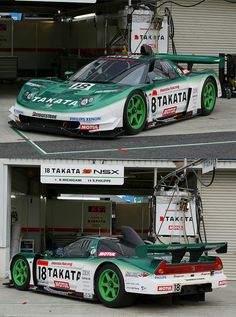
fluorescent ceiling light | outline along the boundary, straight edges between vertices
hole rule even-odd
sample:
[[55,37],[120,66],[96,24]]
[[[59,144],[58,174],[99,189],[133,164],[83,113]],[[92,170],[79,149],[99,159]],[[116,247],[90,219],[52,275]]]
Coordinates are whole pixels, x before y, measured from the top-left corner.
[[101,198],[92,196],[76,195],[69,195],[63,194],[65,195],[61,194],[63,195],[57,197],[57,199],[62,200],[88,200],[86,201],[94,200],[99,201],[100,199]]
[[96,14],[95,13],[91,13],[89,14],[79,15],[74,17],[73,20],[82,20],[92,18],[96,16]]
[[22,2],[24,1],[29,3],[32,2],[58,2],[56,3],[60,2],[67,3],[65,2],[72,3],[96,3],[96,0],[14,0],[17,1],[22,1]]

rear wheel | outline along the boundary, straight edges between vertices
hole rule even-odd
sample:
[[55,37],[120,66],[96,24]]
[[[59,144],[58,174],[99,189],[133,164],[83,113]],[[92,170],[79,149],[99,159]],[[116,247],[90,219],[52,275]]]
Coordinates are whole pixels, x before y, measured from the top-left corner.
[[124,285],[124,281],[121,273],[119,269],[115,265],[111,264],[105,264],[98,272],[95,283],[95,290],[97,295],[99,299],[105,306],[113,308],[123,307],[131,305],[135,299],[134,295],[129,293],[125,292]]
[[30,270],[29,265],[25,257],[23,256],[16,256],[13,260],[11,264],[11,271],[12,281],[15,287],[16,288],[20,290],[26,290],[29,288],[30,278]]
[[210,114],[213,110],[215,106],[216,99],[217,93],[216,85],[213,79],[209,78],[205,81],[205,82],[203,86],[201,98],[201,106],[202,114],[205,115],[205,116]]
[[138,133],[144,129],[146,123],[147,113],[147,108],[145,98],[142,92],[138,91],[135,91],[129,95],[126,101],[124,110],[123,119],[123,123],[124,129],[126,134],[133,135]]

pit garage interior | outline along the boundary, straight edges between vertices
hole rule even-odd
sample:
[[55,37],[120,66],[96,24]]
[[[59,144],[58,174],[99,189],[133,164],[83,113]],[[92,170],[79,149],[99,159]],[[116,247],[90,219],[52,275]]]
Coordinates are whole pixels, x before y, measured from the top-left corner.
[[[72,3],[65,1],[40,2],[34,1],[2,0],[0,6],[0,79],[13,81],[17,79],[47,76],[57,76],[63,78],[65,71],[74,71],[98,56],[109,54],[130,52],[139,53],[141,43],[146,43],[152,45],[155,52],[164,53],[191,54],[207,55],[236,54],[236,44],[232,39],[236,37],[235,20],[236,0],[207,0],[203,1],[189,0],[187,4],[181,0],[173,2],[159,1],[134,0],[130,1],[126,0],[113,1],[107,0],[98,0],[94,3]],[[133,21],[138,20],[141,16],[145,19],[154,15],[156,31],[146,39],[145,34],[141,30],[133,29],[130,42],[127,37],[128,13],[132,16]],[[230,72],[235,72],[234,62]],[[127,6],[131,4],[130,11]],[[216,64],[215,69],[219,71]]]
[[[150,235],[153,213],[153,205],[151,199],[154,192],[154,186],[166,175],[183,165],[183,161],[149,161],[103,162],[104,166],[108,163],[115,168],[119,165],[124,167],[124,185],[89,185],[45,183],[41,182],[40,164],[53,164],[57,166],[68,166],[73,163],[85,166],[98,166],[101,162],[54,160],[55,161],[25,160],[1,160],[0,178],[1,182],[1,189],[0,254],[0,277],[7,277],[9,258],[18,251],[41,252],[63,246],[74,240],[77,236],[94,234],[99,235],[119,234],[121,225],[132,226],[140,235],[144,239],[149,239]],[[212,172],[202,173],[202,165],[196,168],[195,173],[189,170],[187,178],[179,183],[180,188],[190,188],[198,191],[202,199],[205,230],[208,242],[228,241],[228,253],[222,256],[226,273],[229,279],[235,279],[236,248],[234,231],[236,222],[235,207],[236,199],[235,195],[236,187],[236,162],[218,161],[214,180],[211,186],[205,187],[212,180]],[[166,184],[173,185],[174,177],[169,179]],[[200,232],[203,236],[203,226]]]

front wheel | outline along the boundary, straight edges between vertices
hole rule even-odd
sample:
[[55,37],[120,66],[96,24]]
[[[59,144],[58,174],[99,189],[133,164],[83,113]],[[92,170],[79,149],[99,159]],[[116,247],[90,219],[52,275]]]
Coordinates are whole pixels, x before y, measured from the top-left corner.
[[125,104],[123,116],[123,126],[126,134],[130,135],[134,135],[138,133],[144,129],[146,123],[147,113],[147,107],[145,97],[142,92],[138,91],[133,91],[128,97]]
[[115,265],[111,264],[105,264],[98,272],[95,283],[95,290],[99,300],[106,306],[111,308],[115,308],[128,306],[132,304],[135,298],[133,294],[125,292],[124,283],[123,277],[120,271]]
[[213,79],[211,78],[207,78],[203,86],[201,98],[201,105],[202,115],[209,115],[213,110],[215,106],[217,93],[216,85]]
[[12,281],[16,289],[21,290],[27,290],[29,289],[30,279],[30,268],[28,263],[25,257],[23,256],[18,255],[12,260],[11,267],[11,271]]

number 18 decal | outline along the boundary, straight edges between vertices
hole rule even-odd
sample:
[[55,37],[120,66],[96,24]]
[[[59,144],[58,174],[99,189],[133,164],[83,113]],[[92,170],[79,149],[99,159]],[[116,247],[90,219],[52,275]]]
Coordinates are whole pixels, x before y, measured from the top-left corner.
[[70,85],[70,89],[77,89],[84,90],[88,90],[93,86],[95,85],[90,83],[84,83],[78,82],[76,83],[71,86]]

